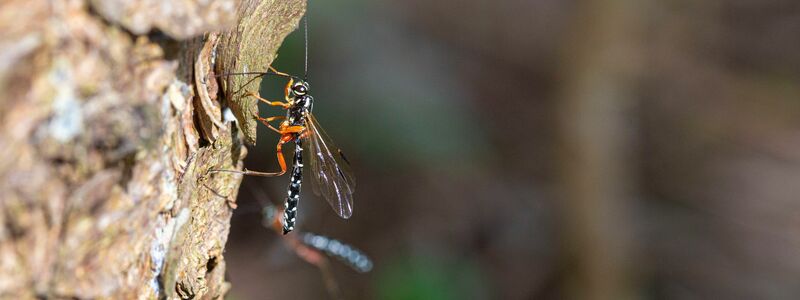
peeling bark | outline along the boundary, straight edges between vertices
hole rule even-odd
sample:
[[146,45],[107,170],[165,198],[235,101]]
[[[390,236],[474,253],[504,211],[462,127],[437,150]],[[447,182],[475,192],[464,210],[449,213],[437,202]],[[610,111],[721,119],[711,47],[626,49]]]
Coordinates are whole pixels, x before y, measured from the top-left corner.
[[[219,70],[220,74],[239,72],[265,71],[277,56],[278,47],[285,36],[276,36],[272,31],[289,32],[296,28],[306,8],[306,0],[267,0],[259,2],[250,2],[242,6],[242,16],[237,27],[228,31],[223,34],[221,44],[218,49],[220,57]],[[258,91],[261,79],[254,76],[228,76],[221,82],[225,88],[225,95],[229,105],[236,117],[247,141],[255,145],[257,121],[254,117],[258,115],[257,100],[251,97],[243,97],[247,91]],[[283,18],[271,18],[272,13],[278,15]]]
[[[214,47],[247,47],[230,43],[249,40],[221,41],[222,32],[204,31],[242,26],[240,22],[251,7],[264,7],[257,19],[248,19],[266,38],[259,40],[260,66],[266,70],[283,38],[296,27],[305,8],[304,1],[183,1],[169,5],[149,4],[145,1],[43,1],[13,0],[0,3],[0,156],[0,259],[0,298],[24,299],[29,298],[223,298],[230,285],[224,281],[225,266],[224,249],[241,176],[224,173],[208,174],[209,169],[240,169],[246,152],[236,126],[221,119],[228,92],[217,86],[213,71],[230,72],[225,65],[214,65]],[[152,29],[168,35],[154,42]],[[231,58],[219,53],[216,58],[235,63],[238,57]]]

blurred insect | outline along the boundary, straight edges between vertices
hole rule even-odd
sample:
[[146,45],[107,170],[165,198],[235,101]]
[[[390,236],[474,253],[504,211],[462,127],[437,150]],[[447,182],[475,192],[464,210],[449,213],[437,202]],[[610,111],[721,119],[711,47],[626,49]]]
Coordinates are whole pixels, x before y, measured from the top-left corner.
[[[299,234],[291,235],[281,235],[282,239],[291,250],[299,257],[320,270],[326,289],[332,299],[343,299],[341,290],[333,274],[326,256],[334,257],[347,266],[360,273],[366,273],[372,270],[373,262],[364,253],[354,247],[334,239],[308,232],[300,232]],[[253,193],[255,197],[263,206],[262,213],[262,224],[266,227],[278,233],[282,232],[283,228],[279,209],[272,205],[266,204],[265,197],[262,193]]]
[[[261,97],[257,92],[251,91],[246,94],[269,105],[280,107],[286,110],[286,115],[265,118],[254,116],[261,122],[281,135],[276,147],[280,171],[271,173],[246,170],[211,170],[211,172],[230,172],[258,176],[281,176],[288,170],[282,151],[282,145],[292,141],[295,145],[293,163],[283,216],[282,229],[284,235],[294,230],[297,217],[297,210],[302,182],[303,162],[308,162],[312,172],[312,184],[315,194],[323,196],[338,215],[346,219],[351,217],[353,212],[353,195],[356,182],[348,161],[341,150],[336,147],[328,136],[319,126],[318,122],[312,113],[313,105],[313,97],[309,95],[310,87],[308,81],[308,26],[306,17],[305,22],[305,75],[303,79],[269,68],[270,72],[249,72],[225,74],[221,76],[236,75],[258,75],[254,78],[269,75],[281,76],[290,79],[285,89],[285,101],[271,101]],[[283,120],[276,129],[270,123],[276,120]]]
[[[361,251],[356,248],[332,238],[308,232],[303,232],[297,235],[282,236],[290,245],[300,257],[312,264],[317,265],[323,258],[323,253],[340,261],[357,272],[362,273],[367,273],[372,269],[373,265],[372,261]],[[282,226],[278,210],[275,206],[267,205],[262,212],[263,222],[264,226],[274,230],[281,233]]]

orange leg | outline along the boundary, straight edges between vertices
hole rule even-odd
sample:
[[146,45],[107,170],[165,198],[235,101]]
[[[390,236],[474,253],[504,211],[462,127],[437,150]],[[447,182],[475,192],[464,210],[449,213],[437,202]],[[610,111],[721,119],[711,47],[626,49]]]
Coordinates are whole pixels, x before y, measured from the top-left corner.
[[276,74],[288,77],[289,80],[285,88],[285,102],[287,103],[283,103],[276,101],[270,101],[266,99],[261,98],[257,93],[250,91],[248,94],[253,96],[266,103],[270,105],[277,106],[281,106],[288,110],[291,104],[289,97],[292,86],[294,82],[294,78],[290,75],[286,73],[279,71],[270,65],[268,69]]
[[294,133],[303,133],[306,129],[306,127],[304,126],[294,125],[296,126],[285,126],[281,128],[281,134]]
[[245,94],[256,98],[260,101],[272,106],[278,106],[283,108],[286,109],[290,108],[291,104],[283,102],[277,101],[271,101],[267,99],[263,98],[257,93],[253,91],[249,91]]
[[[276,147],[277,159],[282,171],[269,173],[267,172],[252,171],[245,168],[243,171],[233,170],[209,170],[209,173],[226,172],[246,175],[267,177],[282,176],[287,170],[287,165],[282,150],[282,145],[293,140],[297,137],[297,134],[302,134],[306,130],[306,126],[300,126],[296,125],[294,126],[281,126],[279,133],[281,133],[281,137]],[[266,120],[271,118],[265,118]]]
[[269,66],[269,70],[270,70],[277,74],[289,77],[290,79],[291,77],[292,76],[288,74],[283,72],[278,71],[278,70],[271,66]]
[[276,147],[277,159],[281,169],[281,171],[276,173],[269,173],[254,171],[247,170],[246,168],[242,171],[236,171],[245,175],[262,176],[266,177],[279,176],[283,175],[287,170],[287,165],[284,156],[282,152],[282,145],[295,139],[295,133],[302,132],[306,128],[303,126],[287,126],[280,131],[282,135]]
[[275,116],[266,118],[262,118],[258,116],[255,116],[255,119],[256,118],[272,130],[280,134],[282,132],[281,131],[272,126],[272,125],[268,123],[277,119],[285,119],[285,116]]
[[293,84],[293,79],[290,79],[287,84],[285,88],[285,100],[288,104],[291,100],[289,96],[290,94],[291,96],[291,88]]
[[252,171],[245,168],[243,171],[233,170],[209,170],[210,173],[214,173],[221,172],[241,174],[246,175],[268,177],[280,176],[286,173],[287,167],[284,156],[282,152],[282,145],[287,142],[292,141],[294,137],[292,134],[284,134],[281,138],[276,147],[277,151],[277,159],[281,169],[281,171],[277,172],[266,172]]
[[291,87],[293,84],[294,80],[292,76],[286,73],[282,72],[279,71],[271,66],[268,69],[275,73],[281,75],[285,76],[289,78],[289,80],[285,88],[285,101],[290,104],[289,94],[290,96]]

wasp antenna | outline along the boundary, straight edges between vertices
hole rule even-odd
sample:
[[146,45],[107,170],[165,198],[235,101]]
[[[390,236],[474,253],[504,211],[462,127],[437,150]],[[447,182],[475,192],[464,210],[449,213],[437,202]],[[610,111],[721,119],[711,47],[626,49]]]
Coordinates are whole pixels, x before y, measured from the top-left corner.
[[223,77],[241,75],[259,75],[255,77],[259,77],[266,76],[277,76],[287,78],[291,78],[296,80],[300,80],[300,78],[296,77],[297,76],[276,73],[272,72],[235,72],[233,73],[227,73],[214,75],[214,77]]
[[219,74],[215,74],[214,77],[224,77],[240,75],[259,75],[256,77],[259,77],[267,75],[266,73],[262,72],[235,72],[233,73],[227,73]]
[[306,81],[307,83],[308,77],[308,68],[309,62],[308,64],[309,54],[309,48],[308,43],[309,45],[308,32],[308,8],[304,19],[304,29],[305,51],[305,56],[304,77],[304,81]]

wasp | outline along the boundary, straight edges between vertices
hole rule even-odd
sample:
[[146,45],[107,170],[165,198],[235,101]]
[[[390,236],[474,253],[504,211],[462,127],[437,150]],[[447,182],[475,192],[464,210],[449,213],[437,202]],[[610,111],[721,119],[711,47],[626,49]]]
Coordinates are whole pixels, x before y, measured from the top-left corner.
[[[276,146],[277,160],[281,170],[277,172],[259,172],[246,169],[242,171],[228,170],[211,170],[215,172],[230,172],[248,175],[272,177],[284,175],[288,169],[282,149],[286,143],[294,143],[295,148],[283,216],[282,228],[284,235],[294,230],[297,219],[297,211],[302,183],[304,162],[308,164],[311,170],[312,185],[314,193],[325,198],[336,213],[341,217],[346,219],[351,217],[353,212],[353,195],[356,182],[348,160],[343,153],[323,130],[312,113],[314,100],[310,93],[310,86],[307,80],[308,74],[308,26],[306,17],[305,22],[306,56],[305,63],[305,75],[303,79],[269,67],[269,72],[256,72],[234,73],[226,75],[276,75],[289,79],[285,89],[285,101],[272,101],[264,98],[254,91],[250,91],[245,94],[269,105],[282,108],[286,111],[286,115],[269,117],[253,116],[280,136]],[[276,128],[272,123],[276,121],[281,121]]]

